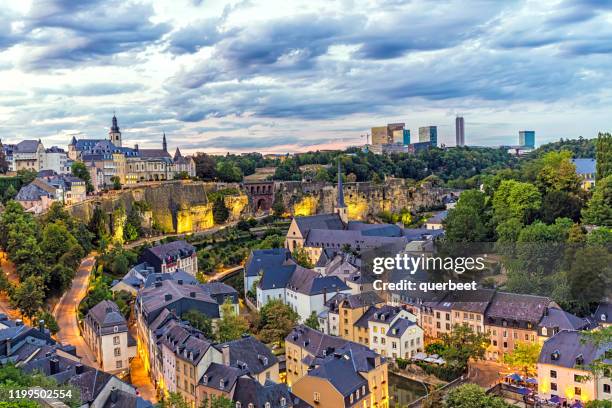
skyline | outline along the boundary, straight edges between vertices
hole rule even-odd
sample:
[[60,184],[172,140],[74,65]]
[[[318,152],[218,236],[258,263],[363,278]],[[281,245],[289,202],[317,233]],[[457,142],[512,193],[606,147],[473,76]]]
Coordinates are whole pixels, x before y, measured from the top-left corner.
[[438,125],[439,144],[455,145],[454,116],[464,116],[466,145],[516,144],[519,130],[536,130],[538,145],[561,138],[595,137],[598,131],[610,131],[606,120],[611,98],[609,89],[612,46],[612,3],[588,0],[490,2],[486,1],[404,2],[395,0],[285,3],[276,1],[186,1],[126,2],[115,0],[84,0],[75,6],[66,0],[19,1],[0,5],[0,71],[4,80],[0,89],[0,137],[6,144],[24,138],[41,139],[45,145],[66,145],[72,137],[105,138],[115,111],[127,146],[157,147],[165,130],[170,146],[189,153],[200,150],[214,153],[255,151],[276,153],[363,144],[370,127],[404,121],[415,136],[421,126]]

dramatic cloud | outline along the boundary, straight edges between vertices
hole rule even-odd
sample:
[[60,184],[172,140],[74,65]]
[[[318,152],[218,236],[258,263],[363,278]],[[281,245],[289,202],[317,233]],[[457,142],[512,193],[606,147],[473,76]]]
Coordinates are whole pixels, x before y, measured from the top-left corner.
[[200,1],[190,0],[33,0],[0,6],[0,71],[4,79],[0,91],[0,138],[14,140],[24,137],[39,138],[54,144],[65,144],[70,134],[104,137],[114,110],[129,143],[157,146],[162,132],[188,152],[200,149],[218,152],[237,150],[284,151],[362,143],[370,127],[394,121],[406,122],[415,134],[419,126],[438,124],[441,142],[453,144],[453,117],[459,113],[466,117],[466,140],[479,144],[513,143],[520,128],[535,128],[539,141],[592,135],[609,125],[607,111],[611,103],[612,2],[600,0],[553,0],[537,2],[522,0],[443,0],[439,1],[349,0],[334,2],[315,0]]

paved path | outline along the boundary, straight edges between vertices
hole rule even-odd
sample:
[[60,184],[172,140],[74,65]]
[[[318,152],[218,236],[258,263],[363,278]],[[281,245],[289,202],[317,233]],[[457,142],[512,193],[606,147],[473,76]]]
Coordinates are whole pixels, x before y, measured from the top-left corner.
[[77,320],[78,314],[77,312],[80,301],[86,296],[90,275],[95,265],[95,255],[91,254],[83,259],[77,271],[74,279],[70,288],[62,297],[53,310],[54,315],[60,328],[56,338],[62,343],[70,344],[76,347],[77,354],[82,358],[82,363],[99,369],[100,367],[98,363],[94,361],[94,356],[81,335]]
[[[130,362],[130,382],[137,390],[141,397],[154,403],[157,403],[157,392],[151,381],[150,377],[146,371],[144,365],[138,352],[137,352],[135,357]],[[135,324],[131,324],[129,328],[130,332],[135,339],[137,336]]]
[[482,360],[477,361],[470,361],[469,363],[468,382],[477,384],[486,389],[490,388],[499,382],[504,372],[508,370],[507,367],[500,363],[492,361]]

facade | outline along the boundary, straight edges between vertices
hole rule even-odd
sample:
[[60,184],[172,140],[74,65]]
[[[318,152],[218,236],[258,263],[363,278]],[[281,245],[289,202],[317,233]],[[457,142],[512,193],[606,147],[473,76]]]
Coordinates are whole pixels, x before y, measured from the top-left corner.
[[104,300],[91,309],[84,320],[84,324],[83,337],[103,370],[107,372],[123,376],[129,372],[129,360],[136,355],[136,345],[134,339],[132,339],[128,332],[127,320],[121,314],[117,305],[113,301]]
[[519,131],[519,143],[518,141],[519,146],[522,146],[527,148],[534,149],[535,147],[535,131],[525,130],[523,131]]
[[67,153],[62,149],[56,146],[52,146],[51,148],[46,149],[43,158],[43,163],[41,167],[42,170],[51,170],[59,174],[67,174],[71,172],[70,163],[68,159]]
[[428,126],[424,127],[420,127],[419,130],[419,142],[429,142],[431,146],[437,146],[437,126]]
[[596,166],[597,162],[596,159],[590,158],[581,158],[577,159],[570,159],[575,166],[577,175],[582,179],[581,185],[584,190],[589,190],[595,186],[596,170]]
[[456,146],[461,147],[461,146],[465,146],[465,132],[464,119],[465,118],[457,116],[455,121],[456,139]]
[[446,211],[441,211],[435,214],[427,220],[425,225],[426,229],[431,230],[436,230],[443,229],[443,223],[445,219],[448,214],[448,211],[444,210]]
[[165,132],[162,137],[162,149],[141,149],[137,144],[132,148],[124,146],[121,133],[117,123],[117,119],[114,115],[107,139],[85,139],[77,140],[74,136],[68,147],[68,156],[71,161],[83,161],[93,174],[92,179],[96,176],[94,186],[100,188],[114,184],[113,180],[117,178],[121,184],[134,184],[139,182],[172,180],[177,177],[195,177],[195,163],[191,157],[183,156],[178,148],[173,156],[169,153]]
[[19,191],[15,198],[28,212],[39,214],[46,212],[53,202],[57,201],[68,205],[80,202],[86,200],[86,185],[83,180],[67,174],[57,174],[53,171],[40,171],[38,177],[33,180],[30,184],[22,187]]
[[401,145],[410,144],[410,131],[405,128],[405,123],[392,123],[385,126],[371,128],[371,143],[373,146],[390,145],[394,144]]
[[285,338],[285,353],[287,365],[287,383],[296,396],[311,406],[330,407],[367,407],[385,407],[389,406],[388,385],[388,364],[385,359],[365,346],[324,334],[300,324]]
[[406,308],[386,305],[381,307],[373,307],[366,313],[370,348],[384,357],[410,359],[417,353],[423,351],[424,345],[423,329],[418,326],[416,322],[416,316],[407,311]]
[[170,273],[180,269],[194,276],[198,273],[196,248],[190,244],[183,240],[179,240],[147,248],[141,253],[140,261],[145,262],[157,272],[162,273]]
[[603,376],[595,376],[584,368],[597,359],[602,358],[610,347],[610,343],[597,346],[584,340],[578,331],[561,331],[544,342],[537,366],[539,390],[540,395],[549,398],[556,396],[563,398],[571,405],[575,402],[585,402],[593,400],[612,400],[612,378]]

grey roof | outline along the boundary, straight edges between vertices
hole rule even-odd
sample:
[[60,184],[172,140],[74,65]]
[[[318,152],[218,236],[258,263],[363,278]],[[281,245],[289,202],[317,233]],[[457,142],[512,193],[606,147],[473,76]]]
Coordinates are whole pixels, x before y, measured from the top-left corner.
[[585,343],[586,338],[580,332],[574,331],[561,331],[544,342],[538,362],[542,364],[549,364],[569,368],[578,368],[589,365],[594,360],[599,358],[604,355],[606,351],[612,347],[612,343],[604,344],[597,347],[593,343],[586,341]]
[[264,371],[278,363],[278,359],[276,357],[268,347],[258,340],[251,336],[250,336],[217,345],[216,348],[222,350],[225,345],[229,346],[229,350],[230,364],[248,372],[256,375]]
[[535,325],[539,322],[543,315],[545,310],[552,302],[549,298],[540,296],[500,292],[497,292],[493,298],[486,313],[487,318],[494,319],[501,319],[530,322]]
[[[279,384],[271,382],[267,382],[263,386],[256,380],[247,376],[241,376],[237,381],[235,390],[233,394],[233,401],[240,402],[242,407],[247,407],[252,403],[254,408],[265,408],[268,402],[270,408],[284,408],[292,406],[292,402],[291,395],[286,384]],[[281,405],[281,399],[284,399],[286,405]]]
[[233,287],[221,282],[208,282],[201,285],[202,289],[207,293],[214,297],[214,296],[219,295],[224,295],[237,294],[238,292]]
[[352,309],[367,306],[375,305],[383,302],[383,300],[375,291],[373,291],[356,294],[348,295],[344,295],[340,294],[338,300],[343,302],[343,306]]
[[170,258],[175,258],[180,257],[181,259],[192,255],[197,249],[192,245],[183,240],[176,241],[154,246],[150,248],[146,248],[143,252],[143,258],[145,258],[145,254],[151,254],[160,261],[164,260],[168,260]]
[[54,195],[44,190],[38,186],[32,183],[28,184],[28,185],[21,187],[15,198],[16,201],[38,201],[44,196],[52,198]]
[[612,324],[612,303],[604,303],[599,304],[596,310],[594,315],[595,321],[599,324],[605,323]]
[[434,230],[423,228],[418,228],[414,229],[408,228],[404,228],[402,231],[402,235],[411,241],[414,240],[420,240],[425,239],[429,237],[435,238],[439,236],[444,235],[444,230],[440,229]]
[[15,145],[14,152],[21,153],[35,153],[37,150],[40,143],[40,141],[38,140],[23,140]]
[[405,318],[401,318],[396,320],[387,332],[387,336],[391,337],[400,338],[405,332],[409,328],[416,325],[416,323]]
[[[155,282],[160,282],[166,280],[172,280],[177,282],[177,283],[181,282],[182,284],[189,285],[197,284],[198,282],[196,278],[192,275],[181,269],[179,269],[174,272],[170,273],[155,273],[149,274],[146,278],[144,283],[144,287],[150,287],[155,285]],[[136,277],[135,279],[140,282]]]
[[593,158],[579,158],[577,159],[571,159],[572,163],[576,166],[576,173],[581,175],[584,174],[596,174],[596,165],[597,161]]
[[340,348],[345,345],[348,341],[339,337],[331,336],[303,325],[298,325],[288,334],[285,340],[306,350],[311,355],[317,357],[322,357],[338,348]]
[[[364,386],[368,389],[368,381],[353,368],[352,357],[350,353],[342,354],[337,354],[333,354],[317,367],[309,371],[307,375],[323,378],[329,381],[343,397],[347,397],[352,393]],[[363,398],[367,398],[369,391],[366,394],[359,397]],[[360,400],[352,400],[356,402]]]
[[275,249],[253,250],[246,263],[245,270],[245,276],[258,276],[261,271],[266,271],[280,266],[289,259],[290,253],[288,249],[284,248],[275,248]]
[[120,312],[118,306],[112,301],[108,300],[104,300],[99,303],[89,310],[87,318],[97,324],[94,327],[99,334],[108,334],[114,332],[113,328],[117,326],[120,332],[127,331],[127,323],[124,317]]
[[311,216],[299,217],[295,217],[295,220],[300,231],[305,235],[312,229],[339,230],[344,229],[344,225],[338,214],[334,213],[332,214],[323,214]]
[[580,318],[570,313],[555,307],[548,308],[539,324],[540,327],[553,328],[557,328],[561,330],[580,330],[586,328],[590,323],[585,319]]
[[103,407],[104,408],[146,408],[153,407],[153,404],[149,401],[147,401],[133,393],[129,393],[118,389],[112,391]]
[[171,155],[166,151],[162,149],[139,149],[140,156],[145,159],[154,159],[158,158],[163,159],[171,159]]
[[485,289],[481,288],[477,290],[469,292],[461,291],[456,291],[450,292],[440,301],[445,302],[453,302],[452,309],[467,312],[484,314],[491,300],[495,294],[495,291],[491,289]]
[[445,210],[443,211],[438,212],[431,217],[425,222],[429,223],[442,223],[442,222],[447,216],[449,211]]
[[367,236],[379,236],[394,237],[398,237],[402,235],[402,229],[398,226],[394,224],[371,224],[358,221],[349,221],[348,226],[348,230],[361,231],[361,234]]
[[352,247],[369,248],[374,248],[386,245],[398,244],[404,244],[408,242],[405,237],[388,236],[380,235],[365,235],[359,230],[322,229],[310,229],[304,244],[306,246],[323,247],[328,246],[335,246],[339,248],[346,244]]
[[349,290],[349,287],[336,276],[322,276],[318,273],[312,270],[297,266],[294,270],[286,286],[287,288],[299,293],[305,294],[310,296],[325,293],[323,292],[333,293],[339,291]]
[[285,265],[280,265],[266,270],[259,282],[258,285],[262,290],[276,289],[281,288],[285,288],[290,280],[294,272],[298,265],[292,264],[287,264]]
[[199,382],[200,384],[226,392],[229,392],[234,386],[238,378],[246,373],[245,371],[233,366],[228,366],[212,362],[209,366]]

